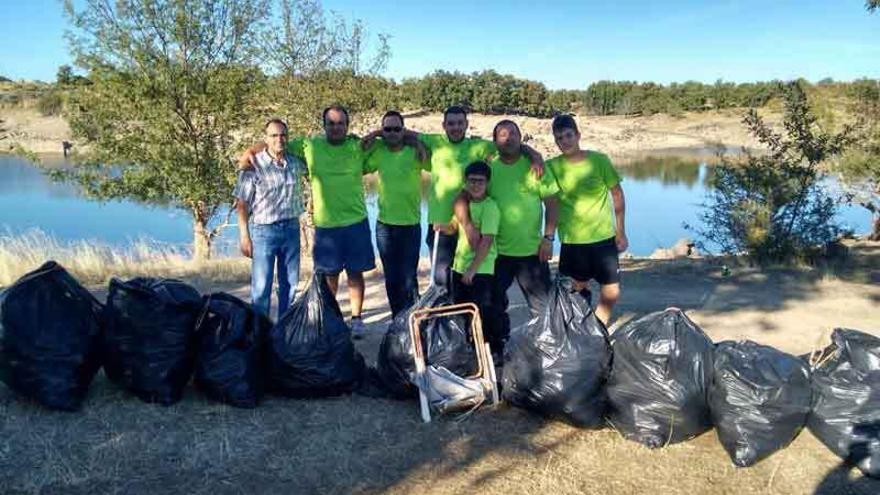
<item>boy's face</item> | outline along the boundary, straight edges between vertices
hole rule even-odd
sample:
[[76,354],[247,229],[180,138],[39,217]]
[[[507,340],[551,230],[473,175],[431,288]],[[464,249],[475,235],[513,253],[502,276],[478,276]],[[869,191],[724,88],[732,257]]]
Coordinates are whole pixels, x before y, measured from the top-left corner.
[[485,176],[481,175],[474,174],[466,176],[466,190],[471,197],[479,199],[485,196],[488,182]]
[[554,138],[558,147],[563,154],[564,154],[579,150],[580,133],[570,128],[565,128],[558,131],[554,132]]
[[465,114],[461,113],[448,113],[444,119],[443,126],[449,140],[454,143],[462,141],[468,128],[468,122]]

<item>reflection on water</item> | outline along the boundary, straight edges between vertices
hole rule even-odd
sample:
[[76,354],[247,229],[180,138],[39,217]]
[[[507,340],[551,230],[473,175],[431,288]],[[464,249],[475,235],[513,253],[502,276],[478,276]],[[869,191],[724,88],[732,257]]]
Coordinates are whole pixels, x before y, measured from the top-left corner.
[[[123,244],[140,239],[150,239],[177,246],[187,246],[192,240],[191,220],[187,212],[163,207],[150,207],[130,201],[116,201],[101,203],[84,199],[74,185],[53,183],[40,170],[21,158],[0,155],[0,236],[7,230],[14,234],[36,227],[62,241],[91,239],[110,244]],[[703,203],[713,168],[695,158],[666,156],[647,158],[619,166],[627,203],[627,230],[630,242],[630,252],[636,255],[647,255],[659,247],[667,247],[689,234],[683,227],[683,223],[698,224],[699,204]],[[861,208],[844,207],[837,215],[844,226],[858,232],[867,232],[871,217]],[[234,227],[226,230],[216,244],[221,254],[235,254],[237,250],[237,233]],[[374,226],[377,209],[375,181],[367,181],[367,203],[370,219]],[[47,164],[54,167],[65,166],[62,159]],[[423,197],[429,185],[426,179],[423,183]],[[426,205],[422,204],[422,219],[426,218]]]

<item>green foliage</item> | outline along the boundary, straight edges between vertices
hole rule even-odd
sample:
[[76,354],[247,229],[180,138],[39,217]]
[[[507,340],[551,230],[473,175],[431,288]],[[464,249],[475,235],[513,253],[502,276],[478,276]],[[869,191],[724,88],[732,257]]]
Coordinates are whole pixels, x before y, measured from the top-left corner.
[[71,89],[68,119],[75,137],[83,141],[89,151],[81,156],[78,166],[64,177],[79,182],[88,194],[99,199],[129,198],[145,202],[167,204],[187,210],[194,220],[194,255],[201,258],[210,256],[210,242],[219,231],[207,231],[208,224],[228,200],[234,178],[233,155],[240,147],[235,132],[244,127],[250,116],[249,100],[261,77],[256,67],[254,36],[265,11],[265,2],[249,0],[219,0],[208,2],[196,0],[127,0],[109,4],[99,0],[88,0],[79,11],[68,1],[65,8],[75,30],[70,37],[78,65],[87,71],[91,83]]
[[834,239],[839,230],[834,222],[835,203],[823,187],[820,165],[837,156],[851,143],[850,128],[836,134],[828,134],[818,129],[802,85],[796,82],[780,87],[785,103],[784,134],[778,134],[769,128],[754,110],[750,110],[744,120],[751,132],[767,149],[765,154],[755,155],[748,153],[744,163],[733,163],[726,159],[714,171],[709,199],[701,215],[703,227],[694,229],[704,242],[718,246],[726,253],[744,253],[760,264],[791,261],[808,255],[819,246]]
[[12,82],[12,80],[1,75],[0,76],[0,82]]
[[880,0],[866,0],[866,8],[869,12],[873,12],[879,9],[880,9]]
[[39,97],[37,101],[36,107],[42,116],[51,116],[60,115],[64,106],[64,97],[60,91],[53,90],[46,93]]
[[834,165],[834,171],[838,173],[844,192],[844,200],[852,204],[860,205],[869,211],[873,217],[871,239],[880,240],[880,81],[863,79],[854,82],[849,89],[853,102],[851,112],[860,117],[856,137],[856,145],[846,152]]

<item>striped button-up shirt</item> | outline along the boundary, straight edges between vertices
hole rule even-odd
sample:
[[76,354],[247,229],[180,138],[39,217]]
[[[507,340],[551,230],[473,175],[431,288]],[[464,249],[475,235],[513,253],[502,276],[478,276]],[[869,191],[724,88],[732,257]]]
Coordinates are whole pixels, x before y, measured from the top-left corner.
[[249,208],[251,222],[263,225],[298,217],[304,210],[303,202],[302,177],[306,170],[303,161],[286,153],[281,160],[275,161],[265,150],[256,155],[254,169],[240,171],[233,194],[236,198],[246,202]]

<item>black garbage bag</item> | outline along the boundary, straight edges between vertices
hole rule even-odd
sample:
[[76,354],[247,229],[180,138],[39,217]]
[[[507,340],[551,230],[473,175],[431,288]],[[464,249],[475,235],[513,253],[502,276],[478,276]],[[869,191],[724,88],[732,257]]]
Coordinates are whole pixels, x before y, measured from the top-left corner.
[[271,390],[277,394],[292,397],[323,397],[350,393],[356,389],[362,378],[365,366],[363,357],[355,351],[350,329],[346,324],[335,298],[331,293],[322,274],[316,273],[307,289],[282,316],[269,333],[269,377]]
[[656,312],[630,322],[613,333],[611,339],[614,358],[607,386],[609,401],[608,422],[628,439],[656,448],[692,438],[712,428],[708,403],[708,393],[711,380],[713,356],[713,344],[700,328],[678,309],[671,308],[664,311]]
[[35,400],[48,408],[72,411],[80,407],[87,393],[90,383],[100,366],[101,304],[60,265],[50,260],[34,271],[23,276],[0,294],[0,377],[15,392]]
[[110,283],[105,311],[106,329],[103,341],[103,356],[104,368],[108,378],[124,387],[144,401],[170,405],[180,400],[193,371],[197,347],[195,327],[204,302],[197,290],[181,281],[170,279],[136,278],[124,282],[114,278]]
[[[394,318],[382,341],[377,359],[377,369],[379,376],[387,391],[396,398],[403,399],[417,396],[419,389],[410,381],[411,374],[415,371],[414,356],[412,352],[409,325],[410,314],[416,309],[431,308],[452,304],[451,299],[445,289],[432,285],[414,305]],[[427,365],[442,366],[458,376],[471,376],[478,370],[476,352],[470,336],[469,319],[463,315],[432,319],[423,323],[420,332]]]
[[807,364],[804,360],[773,348],[750,341],[724,341],[715,346],[713,379],[709,395],[710,410],[719,440],[736,466],[745,467],[753,465],[793,441],[805,424],[811,403],[810,375]]
[[239,407],[256,407],[263,394],[265,373],[265,345],[272,322],[265,316],[255,311],[252,306],[232,295],[220,292],[205,297],[205,305],[197,326],[198,349],[194,379],[196,386],[210,398]]
[[514,330],[505,348],[505,363],[502,376],[503,399],[515,405],[532,410],[551,417],[560,416],[579,426],[596,427],[603,425],[607,402],[605,385],[611,366],[611,349],[605,325],[596,317],[584,296],[571,290],[570,282],[557,280],[547,305],[540,317]]
[[812,378],[813,398],[812,409],[807,422],[810,431],[832,451],[846,461],[858,467],[865,475],[880,479],[880,338],[853,329],[835,329],[832,335],[832,344],[825,349],[813,370]]

